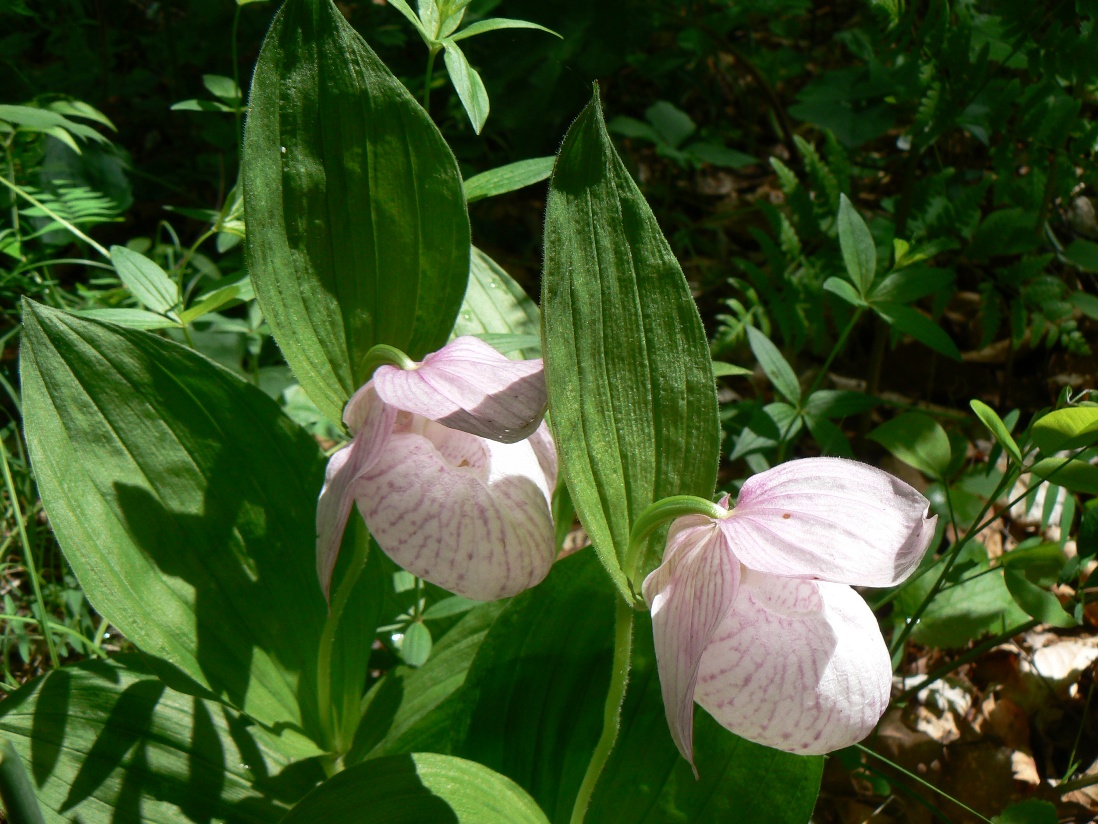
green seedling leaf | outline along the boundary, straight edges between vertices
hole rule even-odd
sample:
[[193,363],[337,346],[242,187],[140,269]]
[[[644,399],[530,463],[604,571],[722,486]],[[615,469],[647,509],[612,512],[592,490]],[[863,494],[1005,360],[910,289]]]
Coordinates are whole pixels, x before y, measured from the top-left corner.
[[1044,416],[1034,423],[1031,429],[1031,437],[1042,453],[1050,456],[1060,451],[1078,449],[1098,442],[1098,406],[1079,406],[1056,410]]
[[849,440],[839,427],[826,418],[805,414],[804,422],[812,436],[819,446],[822,455],[826,455],[850,458],[854,457],[853,448]]
[[[620,566],[634,519],[650,504],[669,495],[690,494],[710,498],[715,483],[719,445],[719,425],[714,378],[706,335],[685,278],[653,214],[616,153],[605,127],[597,94],[573,124],[563,143],[550,185],[546,222],[542,309],[542,329],[550,413],[562,470],[577,512],[603,562],[626,597],[632,598]],[[642,572],[655,568],[659,547],[641,562]]]
[[729,455],[729,460],[736,460],[747,455],[777,446],[784,441],[789,443],[798,436],[801,430],[803,418],[795,407],[783,402],[774,402],[754,410]]
[[432,605],[425,610],[422,616],[423,620],[436,620],[463,614],[468,612],[474,608],[480,606],[483,602],[476,601],[460,596],[450,596]]
[[449,39],[455,41],[479,35],[487,32],[508,29],[530,29],[542,31],[562,39],[561,35],[554,31],[538,24],[527,21],[502,18],[490,18],[473,23],[455,34],[451,35]]
[[748,742],[720,727],[705,711],[696,708],[694,724],[694,754],[699,776],[696,780],[688,763],[679,756],[668,731],[653,648],[651,621],[646,613],[637,613],[631,673],[623,707],[620,736],[595,790],[586,820],[592,822],[766,822],[770,824],[802,824],[810,819],[820,785],[824,762],[821,756],[797,756]]
[[469,203],[486,198],[514,191],[544,180],[550,176],[556,157],[550,156],[519,161],[478,174],[466,180],[464,186],[466,198]]
[[820,418],[839,419],[863,413],[878,405],[878,399],[865,393],[845,390],[816,390],[804,403],[804,413]]
[[897,458],[933,478],[943,480],[951,459],[951,449],[948,436],[938,422],[923,413],[904,413],[881,425],[870,433],[869,438],[879,443]]
[[1098,320],[1098,296],[1082,292],[1073,292],[1068,299],[1072,306],[1079,310],[1082,314],[1091,319]]
[[[1029,539],[1014,549],[1000,556],[1001,567],[1023,570],[1032,581],[1039,582],[1046,578],[1055,581],[1066,560],[1064,553],[1059,543],[1049,542],[1042,542],[1037,539]],[[1048,498],[1055,501],[1057,496],[1049,494]]]
[[1064,256],[1082,270],[1090,272],[1098,272],[1098,243],[1083,239],[1076,239],[1064,251]]
[[938,324],[916,309],[898,304],[885,302],[872,302],[871,306],[883,320],[897,331],[910,336],[937,352],[956,361],[961,361],[961,354],[955,343]]
[[639,138],[648,140],[654,143],[659,143],[663,142],[660,136],[651,125],[627,116],[618,116],[609,121],[607,128],[610,131],[628,138]]
[[[303,797],[323,775],[318,766],[286,770],[296,759],[317,754],[315,750],[300,750],[222,704],[176,692],[153,675],[139,656],[128,653],[103,662],[84,662],[52,671],[8,696],[0,707],[0,734],[10,740],[27,766],[37,788],[38,799],[52,821],[75,821],[98,824],[129,818],[136,821],[278,821],[294,801]],[[256,776],[278,782],[278,793],[266,793]]]
[[829,277],[823,284],[824,289],[835,294],[852,305],[858,307],[863,307],[868,305],[848,281],[835,277]]
[[753,327],[747,326],[748,341],[754,355],[776,390],[795,406],[801,403],[801,389],[795,372],[778,349],[765,334]]
[[229,77],[212,74],[206,74],[202,76],[203,84],[207,90],[216,97],[232,103],[238,103],[242,98],[242,92],[233,79]]
[[[936,595],[911,634],[912,639],[920,643],[939,648],[959,648],[985,635],[1001,633],[1028,620],[1029,616],[1014,601],[1001,574],[991,571],[986,551],[979,542],[969,542],[961,551],[947,581],[948,586]],[[938,567],[904,585],[897,600],[898,610],[893,614],[898,625],[911,615],[928,593],[940,571]]]
[[180,314],[180,319],[183,324],[188,324],[233,300],[246,301],[254,298],[254,291],[249,277],[245,277],[234,283],[221,287],[202,296],[189,308]]
[[432,646],[432,638],[430,630],[419,620],[409,625],[405,630],[401,644],[401,654],[404,660],[410,667],[421,667],[429,658]]
[[701,161],[716,166],[727,168],[737,169],[758,164],[759,159],[751,155],[720,145],[703,142],[695,142],[688,145],[684,151]]
[[1003,571],[1006,586],[1014,600],[1027,614],[1043,623],[1062,628],[1077,626],[1075,619],[1064,610],[1056,596],[1049,591],[1038,586],[1029,580],[1021,569],[1006,567]]
[[235,109],[219,101],[204,100],[198,99],[188,99],[172,104],[170,108],[171,111],[194,111],[207,112],[232,113]]
[[111,260],[120,279],[134,297],[146,308],[161,315],[165,315],[176,307],[179,301],[177,286],[158,264],[136,251],[118,245],[110,247]]
[[254,76],[244,140],[243,191],[248,223],[244,255],[265,319],[301,386],[330,420],[339,421],[345,401],[366,380],[364,355],[378,342],[394,346],[418,360],[446,343],[466,290],[470,253],[468,219],[457,161],[428,115],[328,0],[288,0],[276,17],[263,45]]
[[722,377],[737,376],[748,376],[753,374],[752,370],[747,368],[721,361],[713,361],[713,368],[714,376],[718,378]]
[[691,118],[685,112],[666,101],[658,101],[649,107],[645,113],[646,118],[669,146],[676,149],[691,135],[696,131],[696,126]]
[[441,23],[439,8],[435,0],[418,0],[418,16],[423,25],[423,28],[428,38],[433,41],[437,40],[440,31]]
[[397,9],[408,21],[412,23],[425,42],[431,44],[431,39],[415,11],[411,8],[405,0],[390,0],[389,5]]
[[1049,480],[1074,492],[1098,495],[1098,467],[1086,461],[1064,458],[1046,458],[1039,461],[1031,467],[1031,472],[1041,478]]
[[500,341],[503,336],[510,338],[510,343],[521,342],[507,351],[520,351],[523,358],[541,357],[540,315],[537,305],[513,279],[495,261],[475,246],[472,254],[468,289],[453,332],[454,337],[465,335],[475,335],[483,339]]
[[846,195],[841,194],[838,215],[838,231],[841,250],[848,275],[862,298],[868,295],[875,276],[877,257],[876,247],[867,225]]
[[1055,806],[1049,802],[1033,799],[1013,804],[1005,809],[1002,814],[993,818],[993,824],[1058,824],[1060,818]]
[[171,328],[179,328],[180,322],[168,318],[160,314],[141,309],[107,308],[82,310],[76,313],[80,317],[96,320],[105,321],[134,329],[155,330]]
[[469,63],[459,46],[454,42],[453,37],[443,41],[445,62],[448,73],[468,116],[476,134],[480,134],[489,113],[489,99],[481,76]]
[[548,824],[548,820],[531,798],[515,783],[479,764],[450,756],[431,753],[415,753],[388,756],[368,761],[342,771],[313,791],[282,820],[282,824],[300,824],[361,820],[364,809],[368,810],[370,819],[388,824],[419,824],[423,822],[452,822],[456,824]]
[[949,270],[926,267],[912,267],[889,274],[873,288],[870,300],[876,303],[882,302],[900,304],[907,304],[925,296],[937,293],[949,287],[955,278],[954,273]]
[[[302,730],[319,741],[315,700],[317,650],[328,613],[314,570],[315,503],[323,481],[323,460],[313,439],[285,416],[274,401],[256,387],[187,348],[148,333],[91,321],[26,301],[20,358],[26,437],[41,497],[57,540],[90,603],[144,653],[173,688],[222,699],[263,723]],[[356,714],[375,624],[368,614],[377,601],[367,596],[370,576],[363,574],[342,619],[352,628],[337,634],[333,659],[352,686]],[[344,707],[337,682],[331,701]]]
[[981,401],[975,399],[969,402],[972,410],[993,435],[996,440],[1018,465],[1022,465],[1022,457],[1020,449],[1005,424],[995,411]]

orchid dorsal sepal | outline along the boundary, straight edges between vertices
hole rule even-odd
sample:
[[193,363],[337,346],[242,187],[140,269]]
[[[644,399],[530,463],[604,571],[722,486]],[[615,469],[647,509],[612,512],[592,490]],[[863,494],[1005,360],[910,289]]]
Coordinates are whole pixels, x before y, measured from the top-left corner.
[[363,371],[366,381],[370,380],[378,367],[385,365],[390,365],[405,371],[414,370],[419,365],[405,353],[396,347],[386,344],[375,344],[363,358]]
[[689,515],[700,515],[716,520],[728,517],[732,510],[698,496],[678,495],[668,497],[655,502],[647,507],[633,524],[625,557],[625,572],[634,585],[634,590],[639,591],[636,580],[642,547],[654,531],[667,522]]

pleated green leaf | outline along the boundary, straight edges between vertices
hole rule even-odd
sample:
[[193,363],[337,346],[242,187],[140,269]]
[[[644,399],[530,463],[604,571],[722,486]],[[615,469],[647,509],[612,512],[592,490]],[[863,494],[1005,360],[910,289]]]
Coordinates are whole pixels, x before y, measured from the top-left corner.
[[18,690],[0,704],[0,734],[10,739],[27,767],[47,821],[104,824],[121,821],[162,822],[278,822],[294,802],[304,796],[324,775],[317,764],[302,764],[287,770],[294,758],[279,739],[222,704],[176,692],[151,675],[139,656],[127,655],[108,662],[87,662],[55,670]]
[[363,702],[363,716],[351,750],[345,758],[345,764],[353,764],[368,758],[425,750],[449,753],[460,730],[454,722],[465,710],[458,695],[480,646],[496,618],[505,607],[507,602],[491,602],[475,607],[440,639],[424,666],[417,669],[399,665],[390,670],[373,686]]
[[397,346],[417,360],[446,343],[465,292],[470,256],[469,228],[461,177],[453,154],[426,113],[345,20],[330,0],[288,0],[276,17],[260,53],[252,85],[243,156],[243,191],[247,217],[246,260],[262,309],[287,360],[304,389],[327,417],[339,421],[346,399],[366,379],[362,358],[378,342]]
[[[629,592],[620,566],[633,520],[654,500],[681,493],[710,498],[715,484],[719,445],[719,432],[715,384],[705,332],[683,274],[650,209],[614,149],[607,132],[597,94],[573,124],[562,145],[551,182],[547,206],[542,311],[549,407],[562,469],[578,513],[601,559],[622,591]],[[641,571],[655,566],[658,550],[642,560]]]
[[530,797],[512,781],[479,764],[450,756],[430,753],[395,755],[371,760],[344,770],[318,788],[294,808],[281,824],[315,824],[319,822],[346,822],[369,821],[383,824],[546,824],[547,820]]
[[[160,674],[179,690],[208,691],[266,723],[284,725],[321,740],[316,721],[316,659],[327,609],[314,573],[315,507],[323,476],[323,461],[315,442],[257,388],[191,350],[145,332],[116,327],[25,302],[21,367],[26,435],[43,503],[62,549],[92,605],[156,663]],[[339,673],[333,704],[344,706],[339,683],[360,689],[373,632],[368,606],[352,596],[335,648]],[[358,586],[368,589],[373,578],[363,575]]]
[[463,741],[453,753],[476,761],[511,778],[533,796],[552,822],[569,822],[575,799],[601,732],[613,658],[615,590],[594,556],[585,550],[558,562],[542,585],[513,598],[487,634],[467,675],[463,691],[468,712]]
[[764,824],[802,824],[810,818],[820,786],[824,758],[793,755],[749,742],[725,730],[700,708],[695,707],[694,754],[699,776],[696,780],[688,763],[679,755],[668,731],[655,659],[650,618],[638,612],[634,640],[633,663],[623,708],[618,741],[593,795],[586,820],[592,822],[612,821],[633,824],[661,824],[672,821],[688,824]]

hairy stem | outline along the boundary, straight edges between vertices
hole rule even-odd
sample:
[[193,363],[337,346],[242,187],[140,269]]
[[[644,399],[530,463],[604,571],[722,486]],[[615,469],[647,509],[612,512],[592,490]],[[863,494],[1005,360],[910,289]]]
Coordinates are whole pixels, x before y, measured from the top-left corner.
[[603,729],[582,782],[572,811],[571,824],[582,824],[595,788],[616,742],[620,724],[620,715],[628,681],[632,646],[632,634],[634,617],[632,608],[624,599],[616,599],[614,659],[610,685],[604,709]]

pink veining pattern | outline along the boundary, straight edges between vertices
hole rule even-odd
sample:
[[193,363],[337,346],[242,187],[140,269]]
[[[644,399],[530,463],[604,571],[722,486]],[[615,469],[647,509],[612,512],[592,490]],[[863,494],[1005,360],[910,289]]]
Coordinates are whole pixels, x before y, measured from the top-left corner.
[[736,594],[741,568],[733,556],[720,550],[724,539],[716,523],[702,516],[688,516],[677,520],[669,530],[663,564],[643,584],[644,595],[651,605],[656,647],[673,657],[661,671],[661,688],[672,736],[681,752],[693,752],[693,706],[699,667],[708,642],[731,607]]
[[528,438],[538,427],[545,412],[547,400],[541,359],[512,361],[479,339],[467,336],[458,338],[439,351],[428,355],[416,369],[402,370],[393,366],[381,366],[376,371],[372,381],[381,399],[391,406],[485,438],[510,443]]
[[555,557],[555,539],[550,502],[557,475],[556,448],[542,417],[546,405],[542,361],[511,361],[475,338],[458,338],[408,372],[385,366],[349,401],[343,419],[354,436],[351,444],[331,456],[317,511],[317,569],[323,591],[328,594],[341,539],[352,505],[356,503],[378,545],[397,563],[422,578],[466,597],[483,601],[513,595],[543,580]]
[[892,666],[875,618],[865,601],[849,585],[790,579],[749,571],[742,578],[736,603],[720,623],[702,657],[694,699],[722,725],[757,743],[805,754],[821,754],[845,747],[867,736],[888,706]]
[[[662,564],[644,581],[643,592],[652,612],[655,647],[669,727],[680,752],[693,765],[692,738],[693,702],[701,704],[721,725],[750,740],[790,752],[814,755],[849,746],[869,733],[887,706],[891,681],[890,658],[875,617],[851,585],[883,586],[900,582],[915,569],[933,537],[937,516],[929,517],[929,502],[909,485],[874,467],[844,459],[812,458],[786,463],[750,479],[743,487],[736,507],[720,518],[689,515],[672,524]],[[728,496],[717,505],[728,510]]]

